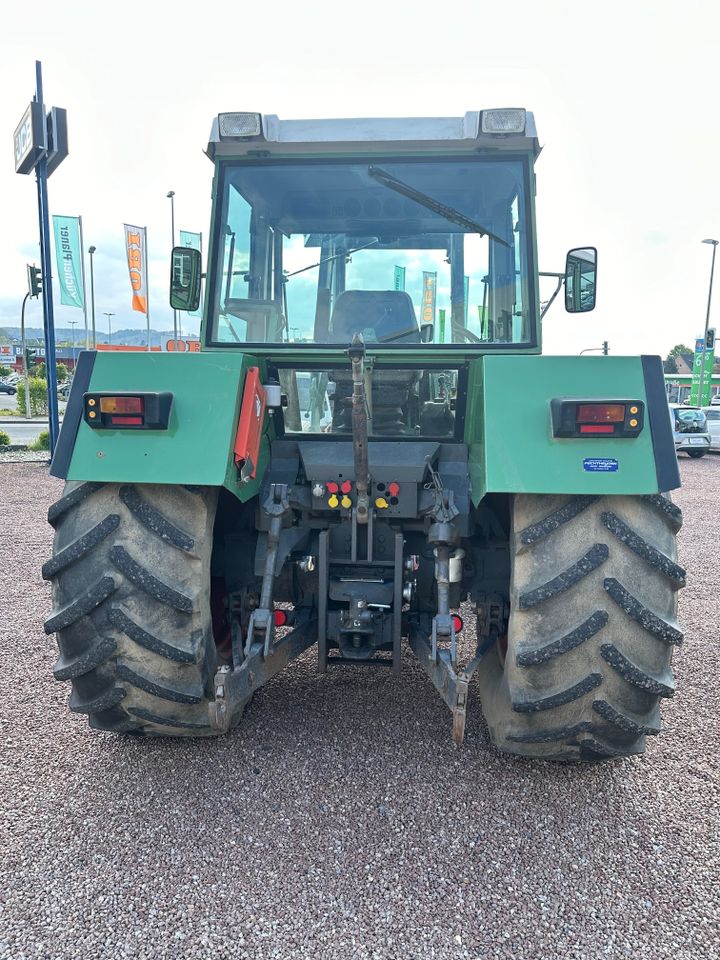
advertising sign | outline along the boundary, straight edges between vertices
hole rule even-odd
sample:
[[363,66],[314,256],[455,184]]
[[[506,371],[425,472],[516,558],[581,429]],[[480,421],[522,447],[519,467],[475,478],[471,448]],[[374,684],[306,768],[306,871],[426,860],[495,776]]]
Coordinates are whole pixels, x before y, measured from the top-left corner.
[[394,278],[393,289],[397,291],[405,291],[405,280],[406,268],[402,266],[394,265]]
[[80,225],[79,218],[53,215],[53,224],[58,278],[61,294],[61,304],[80,308],[84,308],[82,250],[80,235]]
[[30,174],[46,148],[46,137],[44,111],[43,105],[33,100],[28,107],[14,134],[14,147],[15,173]]
[[714,363],[714,348],[705,352],[704,375],[702,397],[699,398],[700,372],[703,365],[703,350],[705,343],[704,338],[698,338],[695,343],[695,351],[693,363],[692,380],[690,396],[690,404],[696,406],[708,406],[710,398],[711,381]]
[[146,228],[124,224],[125,238],[129,273],[132,290],[132,309],[148,316],[147,263],[147,243]]

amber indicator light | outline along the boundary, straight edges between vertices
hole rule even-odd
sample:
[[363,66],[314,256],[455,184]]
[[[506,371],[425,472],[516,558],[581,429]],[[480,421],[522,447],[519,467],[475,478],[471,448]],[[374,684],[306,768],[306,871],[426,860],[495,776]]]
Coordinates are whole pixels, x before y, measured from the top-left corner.
[[625,418],[625,404],[579,404],[577,408],[576,419],[576,423],[583,424],[623,423]]
[[144,401],[142,397],[122,396],[105,396],[100,398],[100,412],[110,414],[142,414],[144,410]]

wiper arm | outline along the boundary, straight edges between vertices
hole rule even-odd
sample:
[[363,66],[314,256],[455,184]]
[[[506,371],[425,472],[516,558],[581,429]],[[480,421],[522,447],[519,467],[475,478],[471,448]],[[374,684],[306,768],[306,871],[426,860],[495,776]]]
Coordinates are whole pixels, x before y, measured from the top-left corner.
[[480,224],[467,217],[459,211],[417,190],[408,184],[394,177],[379,167],[369,165],[368,173],[373,179],[390,189],[405,196],[449,221],[481,236],[486,236],[511,249],[512,245]]
[[372,246],[378,242],[378,238],[373,238],[370,242],[361,246],[341,252],[331,256],[322,259],[315,263],[311,264],[293,272],[283,274],[283,282],[294,276],[314,268],[342,257],[347,257],[357,252]]

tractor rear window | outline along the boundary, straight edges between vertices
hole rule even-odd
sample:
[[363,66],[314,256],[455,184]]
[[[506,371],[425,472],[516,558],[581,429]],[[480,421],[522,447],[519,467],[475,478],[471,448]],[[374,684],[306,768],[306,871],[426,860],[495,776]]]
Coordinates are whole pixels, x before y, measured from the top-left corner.
[[450,160],[268,161],[222,166],[215,226],[209,343],[348,344],[355,332],[361,332],[367,344],[400,347],[418,343],[430,351],[442,345],[529,344],[532,340],[531,226],[527,196],[528,169],[524,159],[479,158]]
[[[368,435],[372,437],[413,438],[452,438],[455,433],[459,370],[395,368],[377,366],[365,375],[368,413]],[[352,435],[352,400],[353,386],[350,365],[339,369],[326,371],[291,368],[280,369],[278,373],[283,397],[283,422],[285,435],[302,434]]]

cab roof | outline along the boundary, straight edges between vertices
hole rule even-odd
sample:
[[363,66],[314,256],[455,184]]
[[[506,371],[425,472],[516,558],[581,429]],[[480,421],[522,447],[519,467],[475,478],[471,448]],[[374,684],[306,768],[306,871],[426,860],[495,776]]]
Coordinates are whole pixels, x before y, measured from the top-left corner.
[[318,119],[281,120],[278,116],[255,113],[220,113],[213,123],[206,154],[214,161],[216,157],[321,154],[351,154],[377,152],[378,147],[384,152],[411,153],[419,150],[439,153],[462,152],[530,152],[536,157],[540,151],[533,113],[520,108],[467,112],[462,117]]

